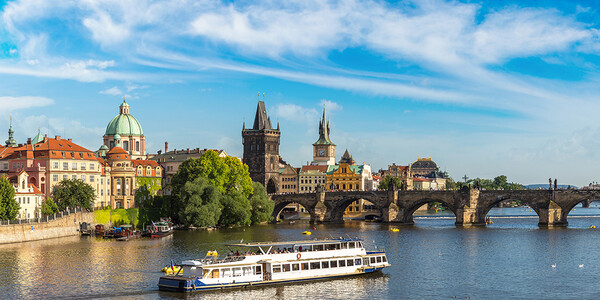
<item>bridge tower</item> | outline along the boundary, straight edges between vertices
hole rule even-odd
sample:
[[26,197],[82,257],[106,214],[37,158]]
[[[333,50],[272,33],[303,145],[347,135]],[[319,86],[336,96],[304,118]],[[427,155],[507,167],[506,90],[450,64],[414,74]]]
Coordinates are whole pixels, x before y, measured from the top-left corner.
[[279,123],[275,130],[272,126],[271,121],[266,111],[264,101],[259,101],[257,107],[254,123],[252,129],[246,129],[244,123],[242,132],[243,144],[243,162],[248,165],[250,176],[253,180],[263,184],[269,194],[277,193],[279,184],[279,156],[280,134]]

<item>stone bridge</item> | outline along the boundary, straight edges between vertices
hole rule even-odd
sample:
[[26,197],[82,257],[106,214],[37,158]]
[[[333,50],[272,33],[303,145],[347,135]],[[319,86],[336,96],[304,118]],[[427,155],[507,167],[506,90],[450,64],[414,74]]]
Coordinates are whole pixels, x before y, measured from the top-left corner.
[[344,209],[355,201],[361,199],[367,200],[375,205],[380,212],[384,222],[391,222],[403,224],[413,224],[413,213],[422,205],[433,202],[439,202],[453,212],[456,217],[456,226],[486,225],[486,217],[491,208],[500,202],[508,200],[520,200],[532,208],[538,214],[540,226],[564,226],[568,224],[567,217],[570,211],[579,203],[600,200],[600,191],[588,190],[521,190],[515,191],[493,190],[480,190],[476,189],[452,191],[401,191],[397,190],[379,191],[325,192],[320,188],[314,193],[272,195],[271,199],[275,202],[273,217],[277,220],[280,213],[287,204],[297,203],[303,206],[309,213],[311,222],[323,223],[330,222],[343,222]]

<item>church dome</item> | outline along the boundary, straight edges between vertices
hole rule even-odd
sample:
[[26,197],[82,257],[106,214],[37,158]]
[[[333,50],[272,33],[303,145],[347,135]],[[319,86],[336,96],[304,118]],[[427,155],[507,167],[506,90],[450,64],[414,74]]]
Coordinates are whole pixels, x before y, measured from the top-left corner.
[[142,128],[140,124],[135,117],[129,114],[129,106],[124,100],[120,107],[120,111],[119,115],[115,116],[109,123],[106,129],[105,135],[108,136],[120,135],[123,136],[144,136]]

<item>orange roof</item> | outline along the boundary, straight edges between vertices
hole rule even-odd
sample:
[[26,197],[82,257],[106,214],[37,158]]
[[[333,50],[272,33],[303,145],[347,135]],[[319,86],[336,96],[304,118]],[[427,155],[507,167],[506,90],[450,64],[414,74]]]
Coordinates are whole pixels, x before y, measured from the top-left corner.
[[305,165],[304,167],[303,165],[301,171],[304,172],[311,170],[317,170],[323,173],[326,173],[327,171],[328,166],[326,165]]
[[116,154],[127,154],[129,153],[122,148],[120,147],[114,147],[109,151],[108,150],[107,155]]
[[414,179],[413,177],[413,182],[430,182],[433,180],[431,179],[423,178],[419,177],[415,177]]
[[74,143],[70,140],[66,140],[58,138],[45,138],[43,141],[35,145],[35,151],[33,151],[33,145],[29,144],[14,148],[9,147],[5,149],[0,149],[0,158],[9,158],[7,159],[23,158],[27,157],[28,153],[34,153],[36,159],[53,158],[78,159],[95,160],[95,155],[89,150]]
[[148,160],[133,160],[133,165],[134,167],[141,166],[145,166],[158,167],[159,165],[156,161]]

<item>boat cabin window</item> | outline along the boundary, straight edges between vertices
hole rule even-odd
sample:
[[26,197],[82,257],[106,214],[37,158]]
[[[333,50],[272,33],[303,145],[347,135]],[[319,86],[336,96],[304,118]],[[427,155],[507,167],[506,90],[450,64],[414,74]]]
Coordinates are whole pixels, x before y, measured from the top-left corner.
[[368,267],[369,263],[369,258],[363,258],[363,265],[367,265]]
[[203,269],[203,276],[201,277],[205,278],[209,278],[208,275],[209,275],[211,270],[209,269]]
[[326,244],[325,247],[326,250],[335,250],[340,249],[340,244]]
[[238,268],[232,268],[233,274],[234,277],[238,277],[242,275],[242,271],[241,268],[237,267]]
[[291,270],[290,265],[291,264],[283,264],[282,266],[283,272],[289,272]]
[[309,270],[309,264],[307,263],[301,263],[301,270]]
[[262,266],[254,266],[255,270],[255,274],[258,275],[262,274]]
[[370,259],[370,263],[372,264],[376,263],[376,258],[375,257],[371,257]]
[[281,265],[273,265],[273,273],[277,273],[281,272]]
[[387,262],[386,256],[383,256],[382,258],[383,262]]
[[349,266],[353,266],[354,264],[354,260],[352,259],[348,259],[347,262],[348,267]]
[[346,260],[340,260],[339,263],[340,268],[341,267],[345,267],[346,265]]
[[310,264],[310,268],[311,270],[314,269],[320,269],[320,263],[318,262],[311,262]]
[[219,278],[219,269],[213,269],[211,273],[210,278]]
[[232,273],[230,268],[223,268],[222,270],[221,268],[222,274],[222,275],[224,278],[227,277],[232,277]]
[[361,259],[359,258],[357,259],[355,259],[355,265],[361,265]]
[[252,267],[245,267],[241,268],[243,269],[243,275],[246,276],[251,275],[253,274],[252,269]]
[[348,243],[349,247],[350,248],[357,248],[355,246],[355,242],[350,242]]
[[382,262],[382,258],[383,257],[379,256],[377,258],[377,263],[381,263]]
[[337,261],[332,261],[330,262],[331,268],[337,268]]
[[299,271],[299,267],[300,267],[298,263],[294,263],[296,264],[292,264],[292,271]]
[[323,251],[324,249],[324,245],[313,245],[313,250],[316,251]]
[[347,249],[348,247],[348,243],[347,242],[343,242],[342,244],[341,242],[341,248],[343,249]]
[[322,268],[325,269],[325,268],[329,268],[329,262],[327,261],[323,261],[322,264]]

